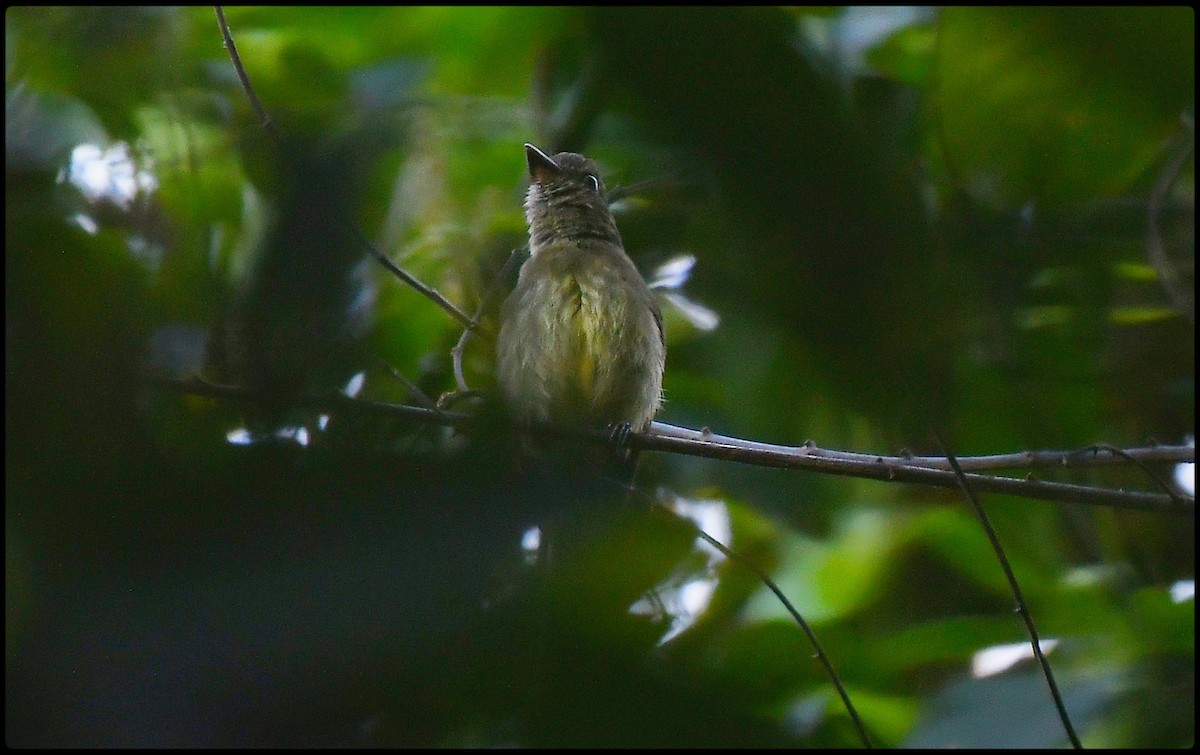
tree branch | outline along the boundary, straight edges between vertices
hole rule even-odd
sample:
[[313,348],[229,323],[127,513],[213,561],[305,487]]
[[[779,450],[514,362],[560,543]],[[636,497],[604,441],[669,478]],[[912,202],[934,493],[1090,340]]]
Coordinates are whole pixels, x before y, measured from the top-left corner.
[[[630,448],[675,453],[766,467],[803,470],[889,482],[910,483],[946,488],[957,488],[960,484],[947,459],[940,457],[881,456],[819,449],[813,445],[783,446],[729,437],[654,421],[648,433],[630,432],[626,443]],[[1022,479],[979,474],[965,475],[975,490],[1045,500],[1194,516],[1194,497],[1173,493],[1135,491],[1044,481],[1028,477]],[[1164,463],[1195,463],[1195,449],[1191,446],[1156,446],[1120,450],[1117,454],[1100,445],[1088,453],[1049,451],[1025,452],[996,456],[959,458],[962,469],[1023,468],[1052,464],[1066,468],[1128,463],[1126,459]],[[379,414],[462,428],[472,423],[471,415],[348,397],[340,393],[321,397],[301,397],[296,404],[323,410]],[[198,380],[151,377],[149,383],[182,393],[258,403],[273,398],[262,392]],[[545,425],[530,428],[534,433],[552,436],[589,439],[599,443],[609,443],[606,431]]]
[[[1123,464],[1128,461],[1146,463],[1177,463],[1194,461],[1194,447],[1153,444],[1147,447],[1120,450],[1105,444],[1097,444],[1072,451],[1025,451],[1002,454],[956,458],[965,471],[1070,467]],[[657,436],[717,442],[751,451],[763,451],[775,456],[808,458],[867,463],[878,463],[944,470],[953,469],[948,459],[940,456],[915,456],[908,454],[889,456],[823,449],[810,440],[799,446],[779,445],[715,434],[705,428],[699,431],[655,421],[651,428]]]

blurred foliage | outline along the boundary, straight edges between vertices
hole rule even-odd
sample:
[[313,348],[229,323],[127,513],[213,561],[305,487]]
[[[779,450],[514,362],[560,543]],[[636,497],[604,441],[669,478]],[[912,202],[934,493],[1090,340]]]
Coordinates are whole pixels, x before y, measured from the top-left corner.
[[[588,153],[627,194],[615,207],[627,247],[644,273],[682,253],[699,261],[681,294],[719,313],[720,326],[702,333],[669,304],[665,421],[758,439],[873,452],[929,451],[937,428],[961,455],[1180,439],[1194,431],[1194,325],[1173,309],[1145,252],[1149,198],[1170,153],[1194,139],[1194,17],[1190,8],[916,9],[227,8],[249,74],[282,139],[268,139],[238,83],[210,9],[14,8],[6,12],[6,735],[8,745],[857,746],[848,717],[798,629],[746,566],[714,557],[680,518],[611,506],[602,487],[517,461],[502,430],[465,436],[374,415],[295,413],[290,397],[338,390],[360,374],[365,398],[414,402],[388,364],[433,398],[454,386],[449,355],[460,326],[368,259],[359,235],[470,312],[525,237],[523,142]],[[975,679],[970,662],[982,648],[1024,642],[1023,629],[983,533],[956,494],[648,454],[640,485],[683,512],[709,511],[704,527],[772,574],[816,629],[877,744],[895,746],[1055,746],[1066,742],[1042,679],[1027,662]],[[1186,746],[1194,741],[1194,597],[1175,597],[1195,574],[1192,520],[988,496],[985,501],[1040,627],[1077,728],[1089,746]],[[1194,163],[1190,158],[1162,201],[1161,236],[1168,257],[1194,292]],[[200,376],[270,391],[278,403],[263,407],[185,396],[147,384],[145,375]],[[472,387],[489,388],[492,357],[486,340],[473,340],[464,365]],[[1060,474],[1060,479],[1147,488],[1142,472],[1114,469]],[[535,524],[550,544],[536,560],[528,539]]]

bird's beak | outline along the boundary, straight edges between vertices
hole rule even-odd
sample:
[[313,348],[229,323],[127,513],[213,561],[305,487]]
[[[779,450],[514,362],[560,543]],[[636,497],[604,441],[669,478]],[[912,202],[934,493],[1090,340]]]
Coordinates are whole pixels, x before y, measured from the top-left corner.
[[554,160],[532,144],[526,142],[524,146],[526,154],[527,163],[530,176],[535,182],[542,183],[561,174],[563,170]]

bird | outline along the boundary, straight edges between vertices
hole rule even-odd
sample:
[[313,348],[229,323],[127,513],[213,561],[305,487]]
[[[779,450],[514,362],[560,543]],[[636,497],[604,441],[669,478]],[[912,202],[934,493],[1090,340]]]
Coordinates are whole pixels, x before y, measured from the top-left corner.
[[525,144],[530,183],[524,206],[529,227],[529,255],[503,308],[497,345],[497,382],[512,415],[520,421],[608,426],[627,425],[634,431],[646,431],[662,403],[662,376],[666,363],[666,344],[658,302],[625,250],[595,162],[573,152],[560,152],[552,158],[532,144]]
[[509,415],[519,423],[541,423],[608,428],[615,436],[648,429],[661,405],[666,349],[661,311],[654,295],[625,250],[596,162],[578,153],[561,152],[551,156],[528,142],[524,147],[530,182],[524,205],[529,231],[529,256],[520,269],[518,281],[502,307],[497,343],[496,379]]

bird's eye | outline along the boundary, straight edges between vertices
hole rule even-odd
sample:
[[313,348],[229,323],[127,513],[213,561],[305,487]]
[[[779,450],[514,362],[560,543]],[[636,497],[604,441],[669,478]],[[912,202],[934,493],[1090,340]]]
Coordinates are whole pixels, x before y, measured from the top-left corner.
[[597,176],[589,174],[586,177],[588,183],[593,191],[600,193],[601,189],[600,182]]

